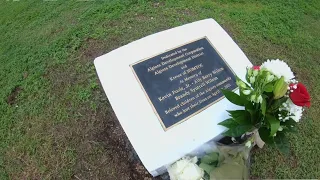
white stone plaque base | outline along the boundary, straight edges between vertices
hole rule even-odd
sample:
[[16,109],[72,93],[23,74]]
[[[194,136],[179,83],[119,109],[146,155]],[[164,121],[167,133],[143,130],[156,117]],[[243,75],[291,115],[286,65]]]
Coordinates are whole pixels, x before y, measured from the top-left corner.
[[166,131],[162,127],[148,100],[133,73],[129,65],[144,59],[203,37],[207,37],[219,53],[227,62],[232,69],[240,78],[244,79],[246,71],[246,67],[252,65],[248,59],[238,46],[216,21],[212,19],[206,19],[157,33],[143,38],[128,44],[100,57],[96,58],[94,62],[100,81],[116,115],[143,164],[152,175],[156,176],[165,171],[165,166],[170,164],[221,134],[226,129],[216,124],[228,118],[226,110],[239,109],[240,107],[232,104],[225,98],[182,123]]

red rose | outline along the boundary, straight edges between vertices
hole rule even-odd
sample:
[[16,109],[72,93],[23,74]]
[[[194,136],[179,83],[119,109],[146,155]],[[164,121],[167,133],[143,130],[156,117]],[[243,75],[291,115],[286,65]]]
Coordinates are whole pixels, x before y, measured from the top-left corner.
[[290,84],[290,88],[292,92],[290,92],[290,98],[295,105],[300,106],[305,106],[310,107],[310,96],[306,88],[302,83],[297,83],[299,84],[296,84],[297,89],[294,89],[295,84]]
[[251,69],[256,70],[260,70],[260,66],[253,66],[253,68]]

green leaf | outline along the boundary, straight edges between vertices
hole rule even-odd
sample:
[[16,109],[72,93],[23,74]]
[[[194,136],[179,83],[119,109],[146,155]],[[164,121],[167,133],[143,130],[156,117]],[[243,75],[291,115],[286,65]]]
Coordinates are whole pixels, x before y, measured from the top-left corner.
[[273,83],[269,83],[264,87],[264,91],[267,92],[272,92],[274,88],[274,87]]
[[240,136],[249,131],[254,127],[251,125],[240,125],[234,128],[232,128],[223,133],[223,135],[231,137],[236,137]]
[[265,116],[266,108],[267,104],[266,106],[266,100],[264,97],[263,100],[261,104],[261,111],[264,116]]
[[232,103],[240,106],[244,106],[245,102],[239,95],[231,91],[227,90],[221,89],[222,92],[227,99]]
[[230,118],[228,119],[227,119],[217,124],[220,125],[221,125],[228,128],[234,128],[238,126],[240,124],[238,123],[237,122],[232,119],[234,118]]
[[290,119],[284,122],[281,122],[281,125],[288,127],[295,126],[297,125],[297,122],[290,118]]
[[282,132],[278,132],[276,137],[274,139],[276,147],[284,154],[288,155],[290,150],[290,146],[288,140],[286,138],[284,133]]
[[297,127],[293,126],[294,127],[287,127],[283,130],[284,132],[297,133],[298,132]]
[[297,123],[297,122],[290,118],[290,119],[284,122],[281,122],[280,125],[285,127],[284,130],[286,132],[290,132],[294,133],[298,132],[297,127],[296,129]]
[[244,110],[236,110],[232,111],[227,111],[229,112],[231,117],[238,123],[244,125],[250,124],[251,123],[251,119],[250,114],[248,111]]
[[274,139],[271,135],[270,137],[270,130],[265,127],[263,127],[258,130],[258,131],[261,139],[267,144],[272,146],[276,145],[274,143]]
[[205,163],[201,163],[200,162],[199,167],[205,171],[206,173],[210,174],[210,173],[214,168],[215,170],[215,166],[214,165],[210,165]]
[[203,163],[207,164],[212,165],[212,164],[217,162],[219,157],[219,154],[215,152],[208,154],[202,157],[204,158],[201,158],[201,163]]
[[[237,83],[242,82],[244,85],[245,83],[246,88],[250,88],[250,87],[247,83],[243,81],[237,76],[236,77],[236,82],[239,82]],[[249,81],[248,80],[248,82],[249,82]]]
[[281,98],[274,101],[270,108],[270,112],[274,112],[278,111],[279,107],[285,102],[286,102],[288,98],[284,97]]
[[259,120],[257,116],[257,112],[253,110],[247,110],[250,114],[251,118],[250,116],[251,122],[252,124],[256,124],[257,122],[257,120]]
[[265,81],[266,77],[268,76],[268,72],[266,71],[261,71],[263,72],[259,75],[261,76],[258,76],[257,80],[261,81]]
[[245,109],[248,110],[254,110],[254,106],[252,102],[250,101],[248,101],[245,105]]
[[250,101],[248,101],[245,106],[245,110],[249,112],[251,121],[254,125],[256,122],[257,119],[258,121],[258,114],[254,107],[253,103]]
[[280,126],[280,121],[273,116],[271,115],[267,115],[266,118],[270,125],[270,130],[271,128],[270,135],[271,136],[273,136],[278,130]]

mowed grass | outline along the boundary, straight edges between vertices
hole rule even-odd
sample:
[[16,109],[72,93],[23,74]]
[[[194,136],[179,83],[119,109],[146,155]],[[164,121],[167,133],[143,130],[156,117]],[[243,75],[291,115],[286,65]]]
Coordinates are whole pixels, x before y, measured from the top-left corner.
[[233,0],[227,1],[139,1],[38,1],[0,1],[0,170],[0,179],[137,179],[150,178],[136,158],[131,146],[123,132],[98,81],[93,64],[94,58],[137,39],[163,30],[206,18],[213,18],[224,27],[254,64],[260,64],[266,59],[277,58],[286,60],[297,74],[299,80],[308,86],[312,97],[312,107],[306,110],[304,117],[299,127],[299,133],[290,136],[291,154],[287,157],[268,147],[253,152],[251,174],[255,178],[320,178],[320,142],[320,122],[318,114],[320,110],[319,98],[320,86],[320,0],[297,1],[287,1],[275,0],[266,2]]

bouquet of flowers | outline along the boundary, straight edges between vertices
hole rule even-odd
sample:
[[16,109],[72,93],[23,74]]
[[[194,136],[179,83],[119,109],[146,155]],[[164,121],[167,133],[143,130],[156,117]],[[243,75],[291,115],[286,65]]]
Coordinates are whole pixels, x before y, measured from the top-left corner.
[[241,110],[228,111],[230,118],[218,124],[229,128],[223,135],[233,137],[238,137],[248,132],[253,132],[262,143],[256,143],[261,148],[265,143],[271,145],[275,145],[282,153],[289,153],[289,143],[286,139],[285,135],[289,132],[295,132],[297,124],[301,118],[304,107],[310,107],[310,96],[305,86],[296,80],[294,74],[286,63],[278,59],[276,60],[269,60],[265,62],[260,66],[247,67],[246,79],[247,83],[238,78],[236,82],[240,91],[239,95],[231,91],[223,90],[222,91],[226,98],[231,102],[244,108]]
[[247,67],[246,82],[237,77],[236,83],[239,88],[239,95],[230,90],[221,90],[227,99],[234,104],[244,107],[239,110],[227,111],[231,117],[218,124],[228,128],[228,130],[222,134],[231,138],[232,144],[221,146],[218,152],[209,153],[198,159],[198,157],[184,157],[168,167],[169,176],[173,180],[205,180],[228,179],[248,179],[249,175],[249,153],[252,147],[252,141],[261,148],[265,143],[276,147],[283,153],[289,153],[289,143],[286,139],[286,134],[292,132],[296,132],[296,127],[302,116],[305,107],[310,107],[310,96],[305,86],[296,80],[294,74],[286,63],[278,59],[276,60],[269,60],[265,62],[260,66]]

